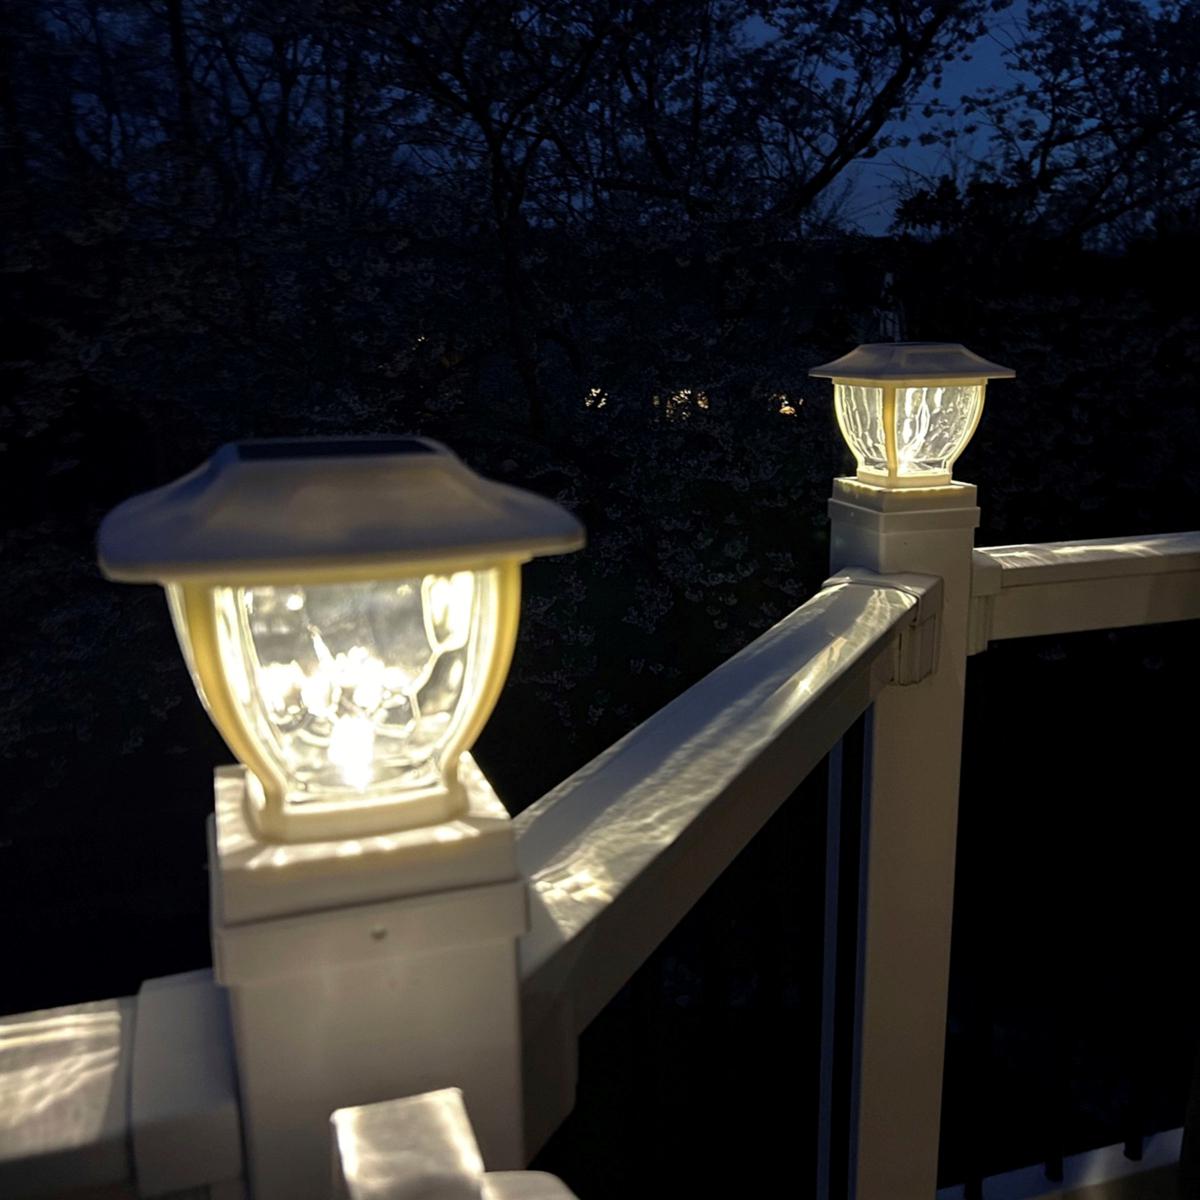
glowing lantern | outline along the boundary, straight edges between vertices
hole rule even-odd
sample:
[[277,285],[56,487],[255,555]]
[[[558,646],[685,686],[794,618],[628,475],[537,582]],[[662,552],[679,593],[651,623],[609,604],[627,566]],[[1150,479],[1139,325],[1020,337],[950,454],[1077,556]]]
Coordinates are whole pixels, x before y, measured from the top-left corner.
[[834,381],[835,405],[839,427],[857,462],[857,479],[890,489],[941,486],[951,482],[953,465],[973,435],[981,416],[987,380],[1014,377],[1015,371],[984,360],[957,343],[900,343],[863,344],[843,357],[810,370],[809,375]]
[[466,800],[457,777],[458,757],[472,745],[496,702],[512,658],[519,608],[521,561],[581,547],[584,530],[568,512],[544,498],[481,478],[442,446],[422,439],[338,439],[243,442],[224,446],[209,462],[183,479],[125,502],[108,515],[99,532],[99,557],[104,574],[116,580],[163,583],[184,655],[202,701],[223,737],[248,770],[248,814],[261,836],[282,841],[343,837],[444,821],[464,811]]

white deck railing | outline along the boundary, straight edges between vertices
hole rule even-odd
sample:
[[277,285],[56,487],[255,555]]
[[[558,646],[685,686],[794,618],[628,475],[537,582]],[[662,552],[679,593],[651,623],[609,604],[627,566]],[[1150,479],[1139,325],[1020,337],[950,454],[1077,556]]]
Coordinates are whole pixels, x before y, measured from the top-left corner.
[[[850,1153],[858,1200],[926,1200],[930,1161],[936,1163],[937,1123],[928,1121],[929,1096],[940,1089],[940,1052],[930,1064],[926,1050],[944,1031],[943,1009],[927,1013],[922,993],[895,992],[892,933],[921,927],[930,904],[932,933],[900,951],[929,965],[935,993],[950,949],[944,888],[913,886],[927,853],[946,877],[947,822],[905,843],[903,826],[924,794],[911,781],[942,748],[911,745],[932,694],[927,680],[948,670],[933,657],[951,606],[970,612],[963,639],[969,652],[981,652],[991,640],[1200,618],[1200,533],[975,550],[965,592],[937,576],[844,575],[517,818],[521,867],[530,884],[532,927],[519,945],[523,1007],[527,1145],[539,1146],[571,1110],[576,1089],[576,1038],[751,837],[864,712],[876,711],[866,742],[864,809],[879,841],[866,839],[859,964],[850,1147],[832,1147],[827,1113],[822,1129],[823,1186],[828,1194],[831,1156]],[[13,1198],[104,1185],[111,1195],[153,1194],[145,1173],[165,1144],[192,1136],[198,1194],[233,1196],[230,1157],[239,1151],[229,1112],[236,1099],[222,1023],[206,1018],[207,1042],[191,1051],[210,1060],[200,1071],[177,1070],[179,1096],[150,1096],[130,1086],[136,1017],[132,1000],[2,1019],[0,1041],[0,1191]],[[388,1134],[389,1121],[340,1119],[339,1154],[371,1162],[375,1183],[392,1176],[398,1196],[420,1156]],[[454,1195],[566,1195],[549,1181],[513,1176],[465,1183],[456,1176]],[[882,1120],[906,1105],[915,1109],[902,1147],[917,1167],[897,1166]],[[178,990],[188,1009],[212,1014],[210,978],[199,973]],[[915,1050],[882,1034],[914,1020]],[[142,992],[159,1019],[170,988]],[[196,1131],[216,1158],[207,1177]],[[942,772],[956,777],[957,743]],[[898,759],[896,738],[905,739],[912,755]],[[889,928],[876,911],[906,924]],[[951,808],[948,875],[953,872]]]
[[1200,534],[1189,532],[1125,538],[993,547],[975,551],[971,648],[983,650],[990,641],[1169,622],[1195,618],[1200,594]]
[[832,580],[821,592],[516,818],[520,866],[531,885],[532,928],[521,944],[527,1147],[534,1153],[573,1106],[575,1040],[790,793],[827,754],[901,668],[900,641],[919,622],[920,602],[939,581],[870,579]]

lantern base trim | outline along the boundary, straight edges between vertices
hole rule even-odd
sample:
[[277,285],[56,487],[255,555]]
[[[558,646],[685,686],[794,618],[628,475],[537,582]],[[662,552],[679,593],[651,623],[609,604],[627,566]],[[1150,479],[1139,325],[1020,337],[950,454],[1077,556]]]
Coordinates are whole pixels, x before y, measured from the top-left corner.
[[928,490],[948,487],[953,481],[950,472],[901,475],[871,470],[867,468],[859,468],[856,477],[857,481],[867,485],[892,490]]
[[955,481],[929,486],[906,486],[898,488],[868,481],[860,477],[845,476],[834,479],[832,503],[845,503],[882,513],[897,513],[956,509],[969,510],[978,518],[976,485]]
[[479,885],[517,876],[515,839],[510,817],[470,755],[461,756],[459,775],[465,798],[463,815],[434,825],[316,841],[284,843],[264,840],[247,817],[248,772],[242,766],[219,767],[214,778],[215,811],[209,835],[214,897],[218,891],[223,923],[234,924],[302,911],[368,903],[384,899]]
[[[262,783],[252,771],[247,770],[245,788],[245,814],[248,823],[265,842],[292,844],[336,840],[347,821],[347,802],[340,799],[311,800],[304,798],[304,793],[287,793],[282,808],[267,803]],[[384,834],[450,822],[467,814],[470,802],[462,781],[453,778],[399,794],[387,793],[353,805],[353,820],[356,834]]]
[[828,507],[831,523],[831,560],[840,567],[861,567],[886,574],[908,570],[906,555],[911,555],[914,543],[953,541],[978,527],[980,516],[974,484],[956,483],[941,488],[895,490],[868,485],[854,478],[836,478]]

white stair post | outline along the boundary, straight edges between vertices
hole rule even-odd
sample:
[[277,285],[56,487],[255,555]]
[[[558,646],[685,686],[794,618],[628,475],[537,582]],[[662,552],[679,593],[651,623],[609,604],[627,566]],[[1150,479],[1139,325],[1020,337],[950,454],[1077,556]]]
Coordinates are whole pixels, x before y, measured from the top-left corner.
[[935,669],[917,683],[892,685],[877,697],[867,725],[862,836],[864,841],[854,1076],[851,1087],[849,1180],[852,1200],[931,1200],[935,1196],[950,954],[958,802],[973,543],[979,516],[974,486],[958,482],[935,488],[891,489],[840,477],[831,500],[831,562],[835,572],[857,567],[888,575],[915,573],[938,576],[944,581]]
[[506,1170],[523,1165],[521,1058],[516,940],[527,927],[526,887],[518,875],[510,818],[468,755],[459,769],[471,803],[466,816],[436,826],[327,842],[273,843],[260,840],[247,823],[243,806],[244,772],[240,767],[217,771],[215,820],[210,833],[214,970],[229,992],[249,1179],[254,1200],[326,1200],[330,1187],[328,1129],[333,1111],[447,1087],[461,1088],[487,1167]]

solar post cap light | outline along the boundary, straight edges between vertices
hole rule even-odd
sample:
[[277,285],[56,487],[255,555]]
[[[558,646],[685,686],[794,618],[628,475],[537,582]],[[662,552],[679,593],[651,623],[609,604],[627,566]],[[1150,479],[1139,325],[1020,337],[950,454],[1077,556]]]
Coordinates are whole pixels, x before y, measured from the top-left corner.
[[902,342],[865,344],[838,359],[811,369],[809,375],[834,381],[835,407],[839,427],[857,462],[857,477],[859,481],[890,489],[945,486],[951,482],[953,465],[968,443],[980,419],[988,379],[1015,377],[1014,370],[985,360],[959,344],[945,343]]
[[584,543],[583,527],[564,508],[532,493],[481,478],[443,446],[425,438],[266,440],[228,444],[193,474],[122,503],[105,518],[98,537],[101,569],[112,580],[162,583],[181,646],[201,700],[226,742],[247,769],[247,814],[259,836],[281,842],[343,837],[438,823],[464,813],[468,799],[458,779],[458,759],[473,743],[498,699],[514,649],[520,601],[520,564],[530,558],[574,550]]

